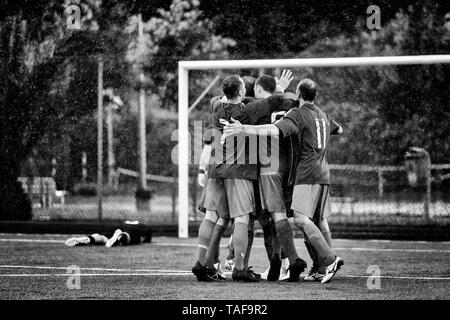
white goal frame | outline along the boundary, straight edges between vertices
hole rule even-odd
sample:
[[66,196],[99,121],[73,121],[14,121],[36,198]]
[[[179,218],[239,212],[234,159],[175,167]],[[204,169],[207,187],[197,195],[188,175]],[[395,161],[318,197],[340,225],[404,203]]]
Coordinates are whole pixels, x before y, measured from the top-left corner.
[[287,68],[318,67],[339,67],[362,66],[401,65],[433,64],[450,63],[450,55],[418,55],[416,56],[396,56],[362,57],[326,58],[282,59],[248,60],[223,60],[201,61],[179,61],[178,66],[178,180],[178,234],[179,238],[188,238],[189,208],[189,173],[188,168],[190,156],[189,135],[189,70],[233,69]]

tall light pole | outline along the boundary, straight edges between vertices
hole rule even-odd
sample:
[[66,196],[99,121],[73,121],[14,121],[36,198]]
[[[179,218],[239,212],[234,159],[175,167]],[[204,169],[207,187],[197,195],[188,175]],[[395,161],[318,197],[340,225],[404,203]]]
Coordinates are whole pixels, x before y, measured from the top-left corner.
[[98,126],[98,150],[97,173],[97,187],[98,209],[98,219],[102,220],[103,189],[103,68],[104,64],[102,56],[99,56],[98,63]]
[[108,149],[107,147],[108,161],[108,185],[112,187],[113,185],[113,179],[115,168],[115,160],[113,148],[113,113],[112,115],[113,109],[113,103],[109,102],[106,108],[106,112],[107,136],[107,141]]
[[[146,125],[145,102],[145,77],[143,72],[141,69],[139,76],[139,144],[138,148],[139,160],[139,175],[138,190],[136,196],[136,201],[138,210],[149,210],[149,194],[148,194],[146,177],[147,171],[146,142]],[[138,13],[138,42],[142,44],[144,41],[143,26],[142,19],[142,15]]]

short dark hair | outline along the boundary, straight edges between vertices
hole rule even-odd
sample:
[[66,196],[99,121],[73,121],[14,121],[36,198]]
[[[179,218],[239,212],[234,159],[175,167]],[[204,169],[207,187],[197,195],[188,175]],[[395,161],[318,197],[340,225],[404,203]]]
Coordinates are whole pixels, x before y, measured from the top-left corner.
[[255,97],[254,88],[256,78],[251,76],[245,76],[241,79],[243,79],[245,85],[246,91],[246,96],[249,97]]
[[242,83],[241,77],[239,75],[235,74],[233,75],[228,76],[223,80],[222,84],[222,88],[223,92],[228,99],[232,99],[237,97],[239,95],[239,91],[241,87]]
[[275,78],[269,75],[262,75],[256,80],[255,85],[259,85],[266,91],[270,93],[275,93],[276,89],[276,83]]
[[302,79],[298,85],[297,90],[298,91],[301,98],[306,101],[314,101],[317,95],[318,87],[315,81],[314,81],[310,79]]

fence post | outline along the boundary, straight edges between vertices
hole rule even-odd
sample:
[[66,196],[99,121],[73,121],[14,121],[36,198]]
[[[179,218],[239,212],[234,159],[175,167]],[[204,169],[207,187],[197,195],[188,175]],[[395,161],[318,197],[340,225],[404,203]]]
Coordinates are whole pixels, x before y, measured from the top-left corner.
[[428,152],[426,152],[425,160],[426,162],[426,192],[424,204],[424,217],[425,221],[430,219],[430,215],[431,195],[431,162],[430,157]]
[[383,183],[384,183],[383,178],[383,172],[381,168],[378,168],[378,190],[380,199],[382,197],[383,197],[384,190],[384,186]]
[[174,179],[174,180],[172,184],[172,190],[171,194],[172,202],[172,223],[177,221],[176,218],[176,204],[177,186],[177,181],[175,178],[175,174],[173,175]]

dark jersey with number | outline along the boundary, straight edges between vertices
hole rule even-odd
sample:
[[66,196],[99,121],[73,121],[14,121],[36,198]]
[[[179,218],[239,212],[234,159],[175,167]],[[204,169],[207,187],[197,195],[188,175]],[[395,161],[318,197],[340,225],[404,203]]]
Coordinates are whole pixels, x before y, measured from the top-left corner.
[[[220,137],[215,137],[213,151],[211,159],[212,163],[210,164],[208,169],[209,177],[214,178],[244,179],[257,180],[257,162],[256,153],[257,142],[256,137],[253,138],[255,142],[249,141],[249,138],[242,135],[228,137],[223,145],[219,142]],[[231,118],[235,119],[244,124],[251,124],[251,121],[244,112],[244,103],[233,104],[221,102],[219,96],[217,100],[212,100],[213,122],[213,128],[223,133],[223,124],[218,120],[224,119],[232,123]]]
[[[292,93],[276,93],[265,99],[261,99],[253,102],[246,105],[245,112],[251,120],[252,124],[257,125],[269,124],[273,123],[284,116],[286,112],[299,105],[296,96]],[[290,170],[290,163],[291,143],[290,138],[286,139],[280,139],[272,137],[266,137],[260,136],[258,139],[259,152],[266,153],[264,158],[270,159],[270,161],[260,162],[260,174],[271,174],[277,172],[285,172]],[[275,151],[278,155],[272,155],[271,151]],[[271,142],[275,139],[277,140],[273,146]],[[277,165],[275,165],[274,161],[278,161]]]
[[283,137],[297,135],[300,153],[296,170],[295,185],[304,184],[330,184],[330,173],[327,158],[328,145],[330,134],[337,134],[340,127],[330,116],[315,105],[310,103],[306,103],[299,108],[295,108],[291,110],[279,121],[275,123]]

